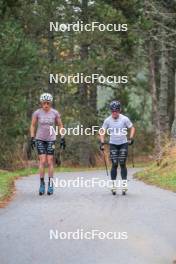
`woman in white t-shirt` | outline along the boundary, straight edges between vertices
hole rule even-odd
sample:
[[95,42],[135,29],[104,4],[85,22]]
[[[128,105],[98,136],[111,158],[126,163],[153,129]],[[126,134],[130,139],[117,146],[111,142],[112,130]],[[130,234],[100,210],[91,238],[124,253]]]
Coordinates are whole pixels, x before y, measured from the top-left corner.
[[[128,145],[132,145],[134,141],[135,128],[130,120],[127,116],[121,114],[121,105],[119,101],[112,101],[110,104],[111,115],[107,118],[104,121],[100,134],[100,142],[101,140],[100,150],[104,151],[104,143],[105,133],[103,133],[103,131],[110,135],[110,139],[109,143],[110,147],[110,157],[112,162],[111,175],[111,179],[114,185],[117,175],[117,170],[118,164],[120,164],[121,172],[121,177],[123,181],[127,181],[127,170],[126,163],[128,152]],[[130,138],[131,139],[127,140],[127,133],[129,128],[130,130]],[[116,189],[113,185],[112,192],[114,194],[116,194]],[[123,194],[125,194],[127,189],[126,187],[124,190],[123,188]]]

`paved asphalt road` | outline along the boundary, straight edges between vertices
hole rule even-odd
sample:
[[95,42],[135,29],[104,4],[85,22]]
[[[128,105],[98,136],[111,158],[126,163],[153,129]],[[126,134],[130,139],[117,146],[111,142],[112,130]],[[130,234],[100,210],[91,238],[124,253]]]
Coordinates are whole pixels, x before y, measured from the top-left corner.
[[[176,194],[168,191],[162,190],[153,186],[149,186],[133,179],[131,175],[137,170],[129,169],[130,178],[128,195],[124,196],[120,195],[112,196],[108,188],[101,188],[97,186],[93,188],[56,188],[54,196],[38,196],[38,186],[39,180],[37,176],[26,177],[19,179],[16,183],[17,192],[14,200],[5,208],[0,210],[0,264],[113,264],[171,264],[176,257]],[[57,232],[73,232],[78,230],[84,232],[96,230],[106,233],[110,231],[118,233],[127,232],[128,239],[119,239],[113,240],[103,239],[87,240],[89,239],[77,240],[62,240],[56,237]],[[106,179],[105,171],[91,171],[89,172],[59,173],[55,176],[61,179],[73,179],[83,176],[84,180],[94,178]],[[50,233],[51,229],[55,235],[50,240]]]

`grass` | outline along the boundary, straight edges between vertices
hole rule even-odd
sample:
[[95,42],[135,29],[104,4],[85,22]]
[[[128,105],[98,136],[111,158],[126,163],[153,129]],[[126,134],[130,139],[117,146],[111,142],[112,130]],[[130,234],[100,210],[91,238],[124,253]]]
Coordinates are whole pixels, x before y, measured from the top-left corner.
[[155,185],[161,188],[173,191],[174,192],[176,192],[176,157],[172,155],[169,154],[166,158],[164,158],[159,166],[155,163],[151,164],[145,169],[142,171],[135,174],[135,178],[136,178],[145,182],[145,183]]
[[18,178],[19,177],[25,176],[30,174],[34,174],[38,171],[37,170],[36,168],[29,168],[31,169],[26,169],[20,170],[13,172],[4,171],[0,171],[0,206],[5,199],[9,199],[11,196],[14,190],[14,180]]

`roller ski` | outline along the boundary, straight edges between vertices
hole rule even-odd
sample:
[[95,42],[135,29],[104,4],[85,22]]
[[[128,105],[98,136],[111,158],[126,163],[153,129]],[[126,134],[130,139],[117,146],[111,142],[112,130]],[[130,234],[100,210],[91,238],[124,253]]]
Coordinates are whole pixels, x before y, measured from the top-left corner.
[[112,194],[112,195],[116,195],[116,190],[117,190],[113,181],[113,186],[111,190]]
[[126,193],[128,190],[128,184],[127,186],[128,181],[126,180],[122,180],[122,195],[126,195]]
[[43,182],[40,183],[39,194],[40,196],[45,194],[45,183]]

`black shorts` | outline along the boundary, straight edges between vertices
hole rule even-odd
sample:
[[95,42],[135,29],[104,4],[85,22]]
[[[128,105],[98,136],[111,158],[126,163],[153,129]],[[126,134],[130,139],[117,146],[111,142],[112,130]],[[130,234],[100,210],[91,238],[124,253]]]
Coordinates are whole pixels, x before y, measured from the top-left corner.
[[118,163],[120,161],[126,162],[126,161],[128,154],[128,143],[123,143],[125,144],[118,145],[110,144],[110,158],[113,163]]
[[47,155],[54,155],[55,147],[55,141],[48,141],[36,140],[36,146],[38,153],[38,155],[46,154]]

